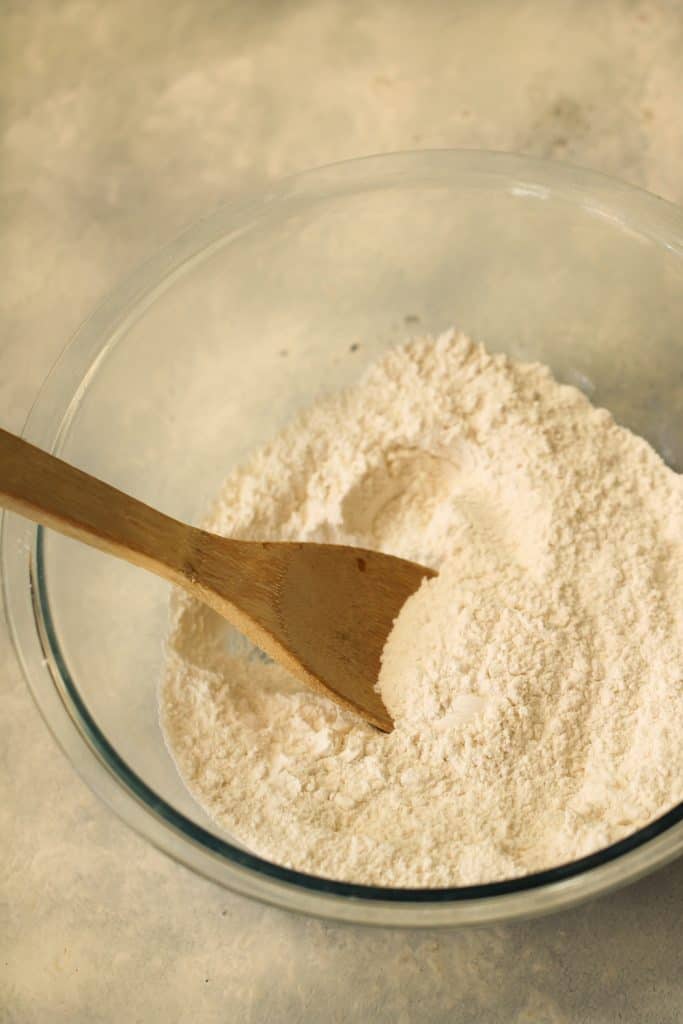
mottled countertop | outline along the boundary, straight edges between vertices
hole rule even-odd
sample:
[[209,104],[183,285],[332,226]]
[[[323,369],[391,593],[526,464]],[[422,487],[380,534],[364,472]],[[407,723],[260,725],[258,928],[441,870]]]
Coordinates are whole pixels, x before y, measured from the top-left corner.
[[[18,430],[49,367],[83,317],[122,275],[190,222],[252,185],[309,166],[372,152],[424,147],[478,147],[517,151],[575,162],[619,176],[677,202],[683,202],[683,4],[678,0],[518,0],[393,0],[192,0],[6,0],[1,13],[2,156],[0,164],[4,285],[0,293],[0,424]],[[442,934],[329,926],[249,902],[192,875],[135,836],[91,795],[53,743],[27,693],[3,623],[0,629],[0,1021],[15,1024],[96,1024],[100,1022],[369,1022],[673,1024],[683,1018],[683,860],[616,894],[544,920]]]

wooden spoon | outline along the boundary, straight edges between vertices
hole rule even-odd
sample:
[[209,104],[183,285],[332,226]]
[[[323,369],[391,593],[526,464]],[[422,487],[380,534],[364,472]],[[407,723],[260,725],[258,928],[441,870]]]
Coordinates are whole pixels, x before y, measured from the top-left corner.
[[386,732],[394,727],[390,716],[374,686],[378,677],[382,649],[393,622],[405,601],[433,571],[420,565],[374,551],[338,545],[235,540],[224,538],[179,522],[7,432],[0,429],[0,504],[37,522],[153,572],[179,586],[217,611],[252,641],[305,683]]

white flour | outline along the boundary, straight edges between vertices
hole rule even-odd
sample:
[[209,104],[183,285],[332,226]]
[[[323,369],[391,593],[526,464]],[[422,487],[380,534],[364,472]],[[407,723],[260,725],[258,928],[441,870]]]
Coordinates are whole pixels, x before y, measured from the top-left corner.
[[559,864],[616,841],[683,798],[683,482],[644,441],[619,426],[575,389],[557,384],[544,366],[513,363],[451,333],[394,349],[367,372],[357,388],[314,407],[230,477],[208,526],[218,532],[244,538],[341,542],[379,548],[441,569],[403,608],[385,649],[379,687],[397,727],[388,737],[350,717],[226,635],[226,627],[213,613],[180,593],[174,600],[168,667],[162,689],[161,715],[167,741],[188,789],[228,834],[276,863],[339,879],[394,886],[442,886],[496,880]]

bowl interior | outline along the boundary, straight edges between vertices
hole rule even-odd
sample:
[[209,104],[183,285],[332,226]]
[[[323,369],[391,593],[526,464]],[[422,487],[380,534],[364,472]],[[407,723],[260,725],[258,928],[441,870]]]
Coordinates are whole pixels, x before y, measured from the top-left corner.
[[[632,429],[644,435],[675,469],[683,468],[682,410],[683,259],[652,210],[652,198],[642,207],[640,194],[573,171],[529,170],[523,162],[487,168],[448,165],[436,154],[418,164],[323,175],[287,186],[227,217],[207,247],[184,260],[164,282],[153,282],[98,343],[99,355],[81,386],[64,395],[60,435],[50,439],[64,458],[177,517],[199,523],[232,466],[317,396],[349,385],[387,347],[419,332],[437,332],[454,324],[494,350],[548,363],[561,379],[576,384]],[[220,834],[185,790],[167,753],[157,720],[157,688],[164,661],[168,587],[151,576],[52,533],[44,533],[44,576],[53,627],[67,670],[92,718],[123,760],[164,802],[209,831]]]

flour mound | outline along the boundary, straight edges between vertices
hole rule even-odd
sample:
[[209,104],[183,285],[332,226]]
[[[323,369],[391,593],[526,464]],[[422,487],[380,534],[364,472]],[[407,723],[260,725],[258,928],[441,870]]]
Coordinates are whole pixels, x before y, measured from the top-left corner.
[[392,735],[382,735],[303,687],[247,644],[211,611],[183,594],[174,595],[167,667],[161,690],[161,721],[169,748],[190,792],[221,827],[246,846],[277,863],[326,877],[378,885],[434,887],[488,882],[544,869],[593,851],[643,826],[683,797],[683,482],[648,446],[573,388],[557,384],[546,367],[513,362],[451,332],[393,349],[368,370],[356,388],[313,407],[229,477],[207,527],[238,538],[322,541],[377,548],[439,569],[402,608],[384,651],[378,687],[396,725]]

